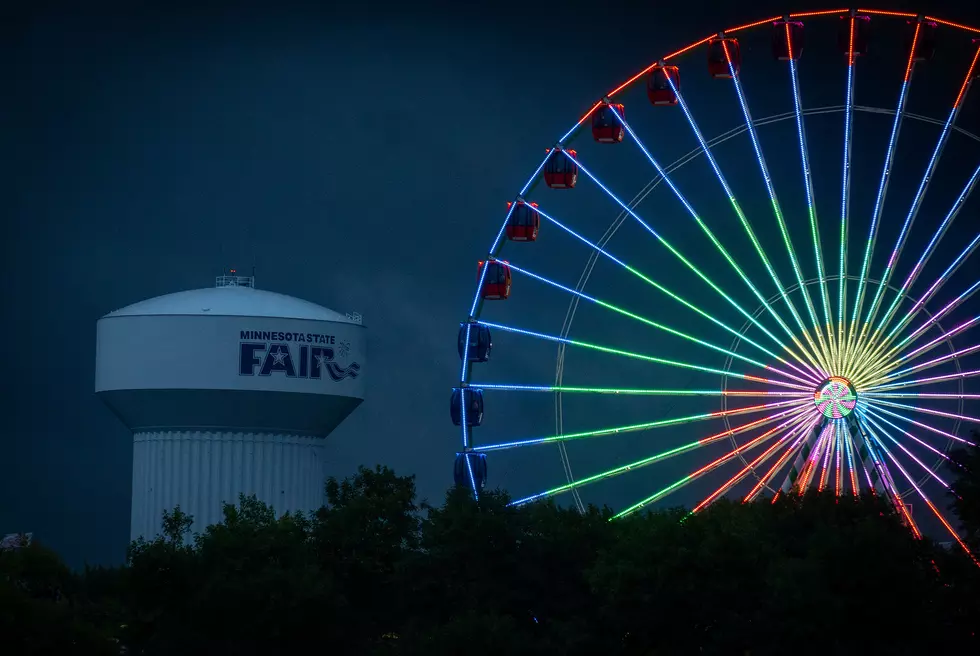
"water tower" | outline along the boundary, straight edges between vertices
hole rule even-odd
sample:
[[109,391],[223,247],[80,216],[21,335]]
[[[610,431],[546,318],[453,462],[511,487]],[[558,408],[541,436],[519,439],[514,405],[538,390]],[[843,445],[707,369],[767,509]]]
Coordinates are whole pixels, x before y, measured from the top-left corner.
[[234,275],[218,276],[215,287],[158,296],[107,314],[97,322],[95,392],[133,433],[131,536],[152,539],[159,531],[162,512],[177,505],[193,516],[196,532],[220,520],[223,502],[237,502],[239,493],[254,494],[278,512],[315,510],[323,503],[326,452],[324,439],[364,400],[366,341],[360,315],[343,315],[307,301],[254,288],[254,277]]

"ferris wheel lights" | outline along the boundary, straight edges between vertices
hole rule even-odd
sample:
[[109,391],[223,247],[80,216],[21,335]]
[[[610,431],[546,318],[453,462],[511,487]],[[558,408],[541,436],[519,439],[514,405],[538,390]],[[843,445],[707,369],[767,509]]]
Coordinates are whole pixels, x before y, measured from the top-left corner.
[[592,134],[595,141],[601,143],[621,143],[625,136],[625,128],[623,122],[625,115],[625,109],[623,104],[611,104],[605,98],[603,103],[592,115]]
[[680,88],[679,70],[677,66],[667,65],[661,62],[651,70],[647,78],[647,95],[650,102],[655,106],[672,106],[678,103],[677,93]]
[[708,59],[708,66],[711,77],[718,79],[730,79],[739,73],[741,61],[740,50],[737,39],[724,36],[723,32],[709,40]]
[[553,189],[570,189],[575,187],[578,177],[579,168],[575,160],[577,154],[575,150],[563,149],[559,142],[552,151],[543,168],[543,173],[546,185]]

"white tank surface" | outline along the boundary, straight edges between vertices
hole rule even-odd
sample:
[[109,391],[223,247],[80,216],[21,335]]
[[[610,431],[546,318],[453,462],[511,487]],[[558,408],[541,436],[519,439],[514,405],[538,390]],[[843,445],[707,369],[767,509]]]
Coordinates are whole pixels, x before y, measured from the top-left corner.
[[366,332],[359,315],[344,315],[299,299],[254,288],[252,277],[220,276],[215,287],[175,293],[146,300],[105,315],[97,323],[95,392],[134,434],[131,536],[151,539],[159,532],[162,512],[177,505],[193,516],[196,532],[220,520],[223,502],[236,502],[240,493],[255,494],[279,513],[312,510],[323,504],[326,437],[364,400]]

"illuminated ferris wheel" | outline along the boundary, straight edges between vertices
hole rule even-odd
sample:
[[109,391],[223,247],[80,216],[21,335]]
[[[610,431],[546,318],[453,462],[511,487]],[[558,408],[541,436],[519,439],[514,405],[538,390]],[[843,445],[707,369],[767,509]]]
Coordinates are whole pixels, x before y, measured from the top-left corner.
[[[457,337],[462,371],[449,408],[463,440],[454,465],[455,480],[478,494],[487,481],[487,459],[510,454],[510,465],[547,478],[541,452],[557,446],[562,474],[513,504],[566,495],[583,509],[582,492],[615,479],[641,495],[617,509],[617,518],[642,510],[698,481],[713,482],[690,512],[699,511],[725,494],[747,501],[825,488],[847,496],[870,490],[889,499],[917,537],[923,522],[936,524],[967,549],[943,513],[950,448],[973,443],[968,425],[980,423],[968,387],[980,374],[980,344],[962,346],[980,317],[972,297],[980,285],[972,255],[980,243],[976,208],[967,205],[980,173],[980,138],[957,123],[972,83],[980,73],[980,30],[927,16],[872,10],[830,10],[768,18],[712,35],[664,57],[603,96],[558,140],[507,208],[505,220],[478,266],[478,289]],[[538,426],[537,434],[509,434],[484,419],[505,412],[515,394],[541,398],[553,394],[555,426]],[[555,379],[497,382],[514,373],[497,368],[501,348],[521,355],[547,345],[558,348]],[[564,295],[568,306],[562,328],[548,332],[519,322],[542,304],[514,305],[534,289]],[[938,119],[913,111],[913,73],[938,64],[957,81],[948,90],[929,86],[927,97],[946,106]],[[838,67],[843,104],[812,105],[803,74],[832,67]],[[586,261],[575,282],[557,282],[542,271],[559,260],[542,255],[548,238],[563,254],[577,247]],[[856,89],[861,76],[896,80],[892,108],[858,104]],[[642,163],[648,181],[630,201],[619,196],[616,163],[628,157],[630,170]],[[585,307],[604,315],[590,324],[594,334],[614,318],[631,326],[605,338],[580,337],[577,317]],[[589,188],[617,214],[597,227],[595,211],[572,197]],[[783,111],[757,119],[749,112],[758,94],[764,104],[784,102]],[[806,33],[808,54],[822,47],[838,51],[808,69],[803,53]],[[644,421],[623,421],[656,401],[672,404]],[[869,57],[873,18],[886,54],[877,60]],[[709,139],[706,124],[736,118],[736,126]],[[664,464],[678,458],[696,465],[679,479]],[[657,153],[687,135],[691,149],[670,156]],[[956,220],[970,237],[943,241]],[[867,185],[859,181],[867,159],[876,163]],[[615,418],[603,427],[584,426],[605,413]],[[573,372],[578,353],[590,358]],[[753,188],[760,202],[741,200]],[[630,438],[635,457],[620,448]],[[612,239],[628,228],[634,233],[620,241]],[[507,323],[495,317],[505,305]]]

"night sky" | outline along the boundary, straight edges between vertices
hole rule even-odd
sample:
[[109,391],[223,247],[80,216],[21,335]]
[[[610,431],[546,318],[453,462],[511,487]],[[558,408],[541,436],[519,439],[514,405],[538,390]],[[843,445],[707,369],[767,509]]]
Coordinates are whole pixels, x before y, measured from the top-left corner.
[[[315,302],[340,312],[359,311],[369,329],[368,400],[329,438],[334,476],[348,476],[361,464],[383,463],[416,476],[420,496],[438,503],[450,482],[458,433],[448,419],[449,391],[460,375],[455,336],[473,298],[477,260],[484,256],[512,199],[550,147],[598,97],[659,57],[715,31],[786,11],[820,9],[808,3],[721,3],[711,12],[701,4],[604,3],[485,3],[478,11],[458,3],[377,4],[251,3],[232,9],[210,2],[191,10],[88,2],[83,10],[41,2],[3,17],[0,35],[5,101],[0,107],[0,168],[8,188],[2,245],[2,336],[7,365],[2,384],[0,532],[30,531],[73,564],[122,562],[129,530],[132,437],[93,393],[95,328],[98,317],[146,297],[211,285],[223,267],[256,268],[256,286]],[[610,243],[609,250],[737,329],[744,319],[634,222],[628,221]],[[751,312],[759,304],[663,185],[636,212]],[[585,341],[717,367],[725,356],[582,303],[571,336]],[[767,297],[775,291],[703,156],[677,172],[674,181]],[[585,292],[728,349],[732,337],[601,260]],[[785,285],[794,279],[747,135],[719,146],[715,155]],[[815,270],[794,124],[787,120],[758,132],[806,277]],[[717,387],[719,377],[582,351],[568,352],[565,384],[611,387]],[[955,135],[947,147],[892,284],[901,282],[980,159],[980,144]],[[940,128],[906,120],[871,274],[880,276]],[[565,430],[586,430],[716,410],[718,401],[579,397],[566,401]],[[859,264],[891,123],[889,116],[857,116],[849,267]],[[916,71],[907,111],[945,119],[972,55],[966,33],[947,30],[934,60]],[[832,229],[839,217],[843,114],[806,119],[826,253],[837,253]],[[584,475],[720,430],[714,422],[593,440],[570,449],[576,473]],[[490,393],[480,439],[493,442],[554,434],[556,413],[550,394]],[[805,107],[843,104],[846,74],[831,21],[809,23],[800,74]],[[872,53],[857,66],[857,104],[894,109],[904,69],[900,23],[877,20]],[[793,110],[787,67],[769,56],[769,31],[745,33],[743,85],[755,118]],[[473,374],[475,380],[546,385],[555,381],[555,345],[497,331],[493,361]],[[698,146],[679,109],[651,108],[638,84],[622,94],[627,121],[664,166]],[[560,333],[570,295],[516,273],[513,299],[486,307],[487,320],[551,334]],[[680,60],[683,90],[706,138],[744,124],[731,83],[709,80],[700,50]],[[590,250],[547,223],[536,244],[510,244],[504,255],[523,268],[574,288]],[[650,181],[655,171],[635,144],[597,145],[586,132],[575,144],[585,164],[625,202]],[[543,209],[594,242],[617,217],[619,208],[584,176],[575,191],[534,190]],[[523,496],[565,482],[557,452],[550,446],[502,453],[490,459],[490,482]],[[610,481],[582,496],[622,508],[707,462],[701,452]],[[980,229],[980,196],[967,203],[912,291],[924,289]],[[980,26],[980,11],[952,1],[929,3],[929,13]],[[977,279],[979,256],[972,257],[936,299],[945,303]],[[980,90],[973,88],[957,124],[976,133],[980,127]],[[730,469],[667,503],[694,503],[735,472]],[[973,298],[955,317],[973,317],[979,305]],[[975,332],[956,339],[959,349],[977,343]]]

